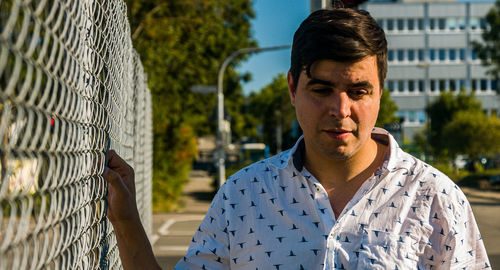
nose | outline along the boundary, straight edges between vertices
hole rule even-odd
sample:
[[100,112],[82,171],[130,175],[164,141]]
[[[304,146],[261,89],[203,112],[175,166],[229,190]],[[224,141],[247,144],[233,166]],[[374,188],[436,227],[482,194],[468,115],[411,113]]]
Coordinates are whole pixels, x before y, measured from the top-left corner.
[[343,91],[335,95],[332,95],[332,100],[328,103],[330,104],[329,113],[332,117],[333,116],[338,119],[343,119],[349,117],[351,114],[351,108],[352,102],[347,93]]

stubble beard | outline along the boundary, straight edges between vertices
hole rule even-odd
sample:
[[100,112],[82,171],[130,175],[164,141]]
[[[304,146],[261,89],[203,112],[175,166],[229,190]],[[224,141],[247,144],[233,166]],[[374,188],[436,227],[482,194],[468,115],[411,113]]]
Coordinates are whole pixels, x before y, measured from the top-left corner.
[[318,140],[319,143],[315,143],[321,155],[333,161],[344,161],[350,159],[358,151],[360,147],[354,144],[359,141],[358,135],[356,130],[353,130],[351,135],[348,141],[335,140],[331,141],[322,141]]

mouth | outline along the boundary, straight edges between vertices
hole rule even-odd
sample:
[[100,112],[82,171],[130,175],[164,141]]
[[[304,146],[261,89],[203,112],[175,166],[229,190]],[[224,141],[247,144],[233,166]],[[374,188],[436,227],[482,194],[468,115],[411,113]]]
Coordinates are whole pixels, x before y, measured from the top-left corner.
[[339,139],[340,140],[345,139],[353,132],[349,130],[339,129],[329,129],[323,131],[326,133],[331,137],[335,139]]

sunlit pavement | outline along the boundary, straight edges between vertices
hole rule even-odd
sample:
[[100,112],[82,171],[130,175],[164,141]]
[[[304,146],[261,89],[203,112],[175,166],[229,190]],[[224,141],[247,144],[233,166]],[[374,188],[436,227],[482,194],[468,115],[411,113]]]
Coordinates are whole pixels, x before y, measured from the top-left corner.
[[469,200],[472,206],[474,214],[480,230],[491,264],[491,269],[500,269],[500,200],[492,200],[469,196]]
[[[196,171],[191,174],[191,179],[184,189],[183,198],[186,207],[182,212],[176,213],[158,213],[153,215],[153,235],[152,239],[154,252],[156,257],[163,269],[173,269],[176,263],[182,258],[186,251],[193,235],[209,207],[212,196],[210,185],[211,179],[203,171]],[[500,269],[500,192],[484,192],[471,189],[463,189],[468,197],[471,204],[486,247],[491,264],[491,269]]]
[[204,171],[193,171],[190,176],[190,182],[184,188],[182,197],[182,201],[185,205],[184,209],[178,213],[158,213],[153,215],[153,235],[152,239],[154,252],[156,257],[163,269],[173,269],[175,265],[183,256],[186,252],[193,235],[209,207],[213,194],[211,186],[212,179]]

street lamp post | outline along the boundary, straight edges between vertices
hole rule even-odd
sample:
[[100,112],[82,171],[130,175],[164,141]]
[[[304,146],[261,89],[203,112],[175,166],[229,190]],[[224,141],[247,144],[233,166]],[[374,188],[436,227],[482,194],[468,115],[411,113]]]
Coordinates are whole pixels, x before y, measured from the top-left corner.
[[291,47],[290,45],[281,45],[283,46],[264,47],[260,48],[258,47],[246,48],[236,51],[226,58],[222,64],[220,68],[218,73],[217,94],[217,123],[216,162],[218,169],[218,188],[224,183],[225,179],[225,152],[223,140],[222,136],[223,134],[224,103],[223,84],[223,79],[225,70],[231,61],[238,56],[242,54],[249,53],[254,53],[266,51],[276,50],[287,49]]

